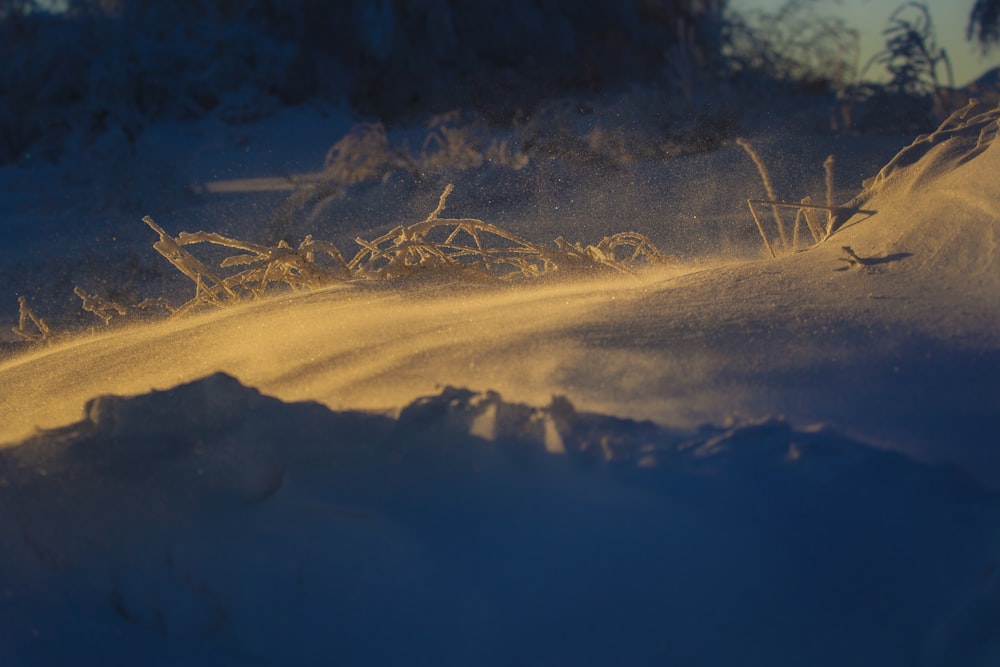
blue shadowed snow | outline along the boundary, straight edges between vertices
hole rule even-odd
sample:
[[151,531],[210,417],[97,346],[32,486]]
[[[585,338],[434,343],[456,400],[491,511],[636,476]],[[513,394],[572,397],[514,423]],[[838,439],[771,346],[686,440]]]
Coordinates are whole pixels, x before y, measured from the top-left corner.
[[645,422],[577,412],[565,398],[543,408],[506,403],[498,395],[450,388],[407,406],[397,419],[280,402],[219,373],[188,385],[133,398],[102,397],[88,404],[86,420],[0,452],[0,614],[0,651],[7,665],[70,664],[222,665],[419,664],[985,665],[998,649],[990,624],[1000,603],[996,535],[1000,499],[949,468],[928,466],[823,429],[796,429],[780,419],[683,433]]

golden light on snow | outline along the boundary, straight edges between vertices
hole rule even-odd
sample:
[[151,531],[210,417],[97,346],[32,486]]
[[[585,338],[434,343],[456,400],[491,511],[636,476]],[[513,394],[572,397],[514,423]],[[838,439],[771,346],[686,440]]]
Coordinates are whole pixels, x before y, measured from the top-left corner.
[[543,403],[551,397],[547,390],[561,366],[580,352],[575,344],[557,333],[589,318],[612,302],[638,292],[650,279],[626,277],[556,284],[509,287],[466,287],[442,291],[433,287],[400,290],[384,285],[336,287],[79,339],[40,350],[0,365],[0,373],[11,389],[0,398],[0,408],[8,417],[0,427],[0,442],[11,443],[30,435],[35,429],[63,426],[80,419],[85,401],[100,394],[132,395],[167,388],[219,371],[230,373],[246,384],[287,401],[315,400],[334,408],[390,410],[448,384],[468,384]]
[[[221,371],[284,401],[317,401],[333,409],[396,410],[447,385],[499,392],[505,400],[543,406],[563,394],[578,408],[686,427],[722,422],[732,415],[784,414],[803,422],[848,423],[856,436],[921,455],[940,437],[914,416],[955,401],[961,391],[964,414],[995,414],[995,399],[970,386],[910,382],[914,344],[928,347],[920,356],[923,374],[983,374],[975,359],[996,348],[1000,327],[1000,272],[996,271],[998,207],[989,193],[999,170],[996,112],[971,107],[956,114],[940,131],[918,138],[883,169],[849,208],[866,211],[841,224],[828,239],[803,252],[786,252],[773,259],[722,258],[710,264],[668,264],[637,276],[585,277],[487,285],[453,281],[361,281],[259,301],[46,346],[0,364],[0,443],[14,443],[41,429],[64,426],[82,418],[85,402],[101,394],[133,395],[171,387]],[[933,453],[950,460],[979,457],[972,449]],[[484,420],[476,432],[486,437],[492,427]],[[401,227],[400,242],[414,241]]]

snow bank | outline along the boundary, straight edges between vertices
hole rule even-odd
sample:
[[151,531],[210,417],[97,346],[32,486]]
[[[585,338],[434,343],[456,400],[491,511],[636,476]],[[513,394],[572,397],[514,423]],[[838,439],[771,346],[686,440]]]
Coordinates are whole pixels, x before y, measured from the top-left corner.
[[577,410],[562,397],[543,408],[505,402],[499,395],[449,388],[409,404],[396,419],[278,401],[219,374],[170,390],[129,398],[104,396],[89,402],[86,419],[0,453],[0,611],[0,652],[9,666],[64,663],[176,665],[438,664],[993,665],[1000,654],[990,623],[1000,602],[997,575],[999,500],[954,472],[866,446],[827,429],[796,430],[780,419],[686,432]]
[[912,144],[901,151],[874,177],[865,182],[865,191],[849,205],[875,211],[852,219],[835,238],[839,245],[850,244],[858,251],[875,257],[912,256],[912,261],[901,262],[895,267],[886,262],[885,270],[906,270],[909,279],[919,281],[919,289],[956,289],[979,296],[992,306],[992,327],[1000,323],[1000,252],[1000,199],[995,176],[1000,172],[1000,107],[989,107],[974,102],[950,116],[934,133],[918,136]]

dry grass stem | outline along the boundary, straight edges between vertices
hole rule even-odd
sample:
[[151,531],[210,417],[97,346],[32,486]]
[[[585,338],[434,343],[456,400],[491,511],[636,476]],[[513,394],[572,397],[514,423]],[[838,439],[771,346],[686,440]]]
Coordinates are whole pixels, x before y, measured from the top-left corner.
[[793,224],[792,247],[795,250],[799,244],[799,236],[803,215],[803,210],[799,209],[796,213]]
[[771,244],[758,214],[754,206],[754,202],[758,200],[747,200],[751,213],[766,248],[772,258],[776,258],[776,254]]
[[[767,206],[773,209],[791,208],[801,212],[817,243],[829,236],[829,229],[824,233],[819,227],[818,222],[814,216],[810,218],[810,211],[822,210],[827,211],[833,218],[839,213],[852,210],[843,207],[819,205],[810,203],[806,197],[799,203],[756,199],[748,199],[747,203],[759,231],[764,241],[765,246],[773,258],[776,254],[763,225],[756,207],[761,206]],[[782,247],[793,250],[797,250],[797,233],[792,245],[782,241]],[[799,217],[797,216],[795,225],[799,225]],[[816,230],[812,230],[815,224]]]
[[[826,237],[816,215],[816,209],[811,208],[812,200],[810,196],[806,196],[801,200],[800,204],[805,205],[799,207],[799,212],[805,220],[815,243],[821,242]],[[827,211],[829,216],[833,215],[832,211]],[[828,207],[832,208],[829,204]]]
[[832,232],[832,228],[834,217],[833,205],[834,189],[834,175],[833,170],[835,162],[835,158],[833,154],[828,155],[823,164],[825,177],[825,182],[826,204],[829,208],[827,218],[827,236]]
[[[834,191],[834,179],[833,170],[835,163],[834,155],[828,155],[823,163],[826,205],[813,204],[810,196],[805,197],[798,203],[781,201],[775,195],[768,171],[757,153],[745,139],[740,138],[736,141],[747,153],[756,165],[770,199],[748,199],[747,203],[759,232],[771,257],[776,257],[775,248],[770,239],[756,206],[768,206],[772,212],[781,249],[794,251],[799,248],[800,230],[803,219],[810,230],[814,244],[822,242],[832,234],[834,222],[839,214],[851,210],[833,205]],[[796,210],[790,245],[786,234],[783,220],[780,213],[781,208],[792,208]],[[827,218],[825,230],[821,224],[816,212],[821,210],[827,212]]]
[[126,316],[127,312],[125,308],[112,301],[108,301],[96,295],[89,295],[78,286],[74,288],[74,292],[82,301],[82,309],[91,313],[103,320],[106,327],[116,314],[122,317]]
[[21,339],[29,342],[36,343],[46,341],[51,338],[51,329],[43,319],[35,315],[28,304],[27,300],[24,296],[20,296],[18,300],[19,304],[19,322],[18,327],[12,327],[12,332]]
[[[740,145],[749,156],[757,168],[765,188],[769,200],[774,201],[778,200],[768,171],[762,160],[748,141],[742,138],[737,138],[736,143]],[[783,245],[787,246],[788,242],[784,226],[778,207],[772,207],[772,213],[780,239]]]

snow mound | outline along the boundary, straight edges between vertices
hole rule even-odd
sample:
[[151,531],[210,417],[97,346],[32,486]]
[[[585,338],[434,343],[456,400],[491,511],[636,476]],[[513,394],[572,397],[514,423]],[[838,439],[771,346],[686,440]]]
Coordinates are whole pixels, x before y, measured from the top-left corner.
[[577,410],[563,397],[542,408],[506,402],[497,394],[449,387],[410,404],[395,418],[272,399],[221,373],[172,389],[129,398],[106,396],[89,402],[84,420],[0,452],[0,652],[9,666],[63,663],[177,665],[437,664],[996,665],[1000,649],[989,631],[1000,600],[997,579],[999,499],[948,468],[927,466],[821,428],[795,429],[781,419],[685,431]]
[[936,179],[944,177],[993,148],[1000,132],[1000,107],[988,107],[977,102],[972,102],[951,115],[932,133],[919,136],[884,166],[876,176],[865,181],[864,186],[868,197],[892,190],[898,194],[916,193]]
[[995,304],[1000,298],[1000,207],[996,178],[1000,170],[1000,108],[973,102],[954,113],[934,132],[918,137],[886,164],[876,176],[865,181],[865,190],[847,206],[866,210],[849,221],[833,240],[853,247],[855,252],[877,258],[912,256],[912,261],[898,263],[896,267],[919,279],[921,283],[945,283],[952,288],[958,279],[961,288],[990,297]]

